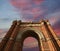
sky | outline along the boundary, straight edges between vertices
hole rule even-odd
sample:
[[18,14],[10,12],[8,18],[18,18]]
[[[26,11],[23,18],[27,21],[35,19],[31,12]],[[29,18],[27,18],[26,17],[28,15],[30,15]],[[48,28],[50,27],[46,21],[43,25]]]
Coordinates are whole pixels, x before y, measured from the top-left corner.
[[[22,20],[22,21],[33,21],[33,22],[37,22],[40,21],[41,19],[48,19],[51,24],[54,30],[59,37],[60,37],[60,0],[0,0],[0,39],[2,39],[10,27],[13,21],[13,20]],[[33,46],[27,45],[27,47],[30,46],[31,49],[34,49],[34,48],[31,48]],[[35,45],[35,49],[39,49],[36,46],[38,45]],[[34,39],[34,41],[38,42]],[[27,41],[29,38],[27,38]],[[26,49],[24,49],[26,51]],[[34,42],[32,43],[33,44]],[[34,43],[37,44],[37,43]],[[33,38],[32,38],[33,39]],[[33,40],[32,40],[33,41]],[[26,42],[26,41],[25,41]],[[27,44],[27,43],[26,43]],[[29,49],[29,48],[28,48]],[[28,50],[29,51],[29,50]]]

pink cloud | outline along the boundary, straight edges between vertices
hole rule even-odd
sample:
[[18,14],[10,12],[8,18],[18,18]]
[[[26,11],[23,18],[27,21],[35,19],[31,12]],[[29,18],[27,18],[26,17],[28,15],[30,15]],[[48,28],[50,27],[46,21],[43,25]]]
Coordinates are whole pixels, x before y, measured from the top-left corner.
[[[10,4],[11,3],[16,9],[17,7],[17,11],[18,9],[22,14],[22,18],[25,19],[30,20],[33,19],[31,20],[35,19],[34,20],[38,17],[44,13],[44,11],[40,5],[41,5],[41,2],[42,4],[44,0],[11,0]],[[32,18],[29,18],[30,17]]]
[[22,48],[26,48],[37,47],[38,46],[38,42],[35,38],[31,37],[29,37],[25,39],[24,42],[24,47]]
[[5,30],[0,29],[0,43],[1,41],[6,34],[7,31]]
[[55,31],[58,37],[60,37],[60,29],[56,29],[53,31]]
[[0,29],[0,38],[3,38],[7,32],[8,31],[4,29]]
[[53,26],[53,28],[57,35],[60,37],[60,21],[56,22]]
[[38,5],[40,5],[41,2],[43,2],[43,0],[34,0],[34,3]]
[[24,48],[23,51],[39,51],[39,47],[34,47],[32,48]]

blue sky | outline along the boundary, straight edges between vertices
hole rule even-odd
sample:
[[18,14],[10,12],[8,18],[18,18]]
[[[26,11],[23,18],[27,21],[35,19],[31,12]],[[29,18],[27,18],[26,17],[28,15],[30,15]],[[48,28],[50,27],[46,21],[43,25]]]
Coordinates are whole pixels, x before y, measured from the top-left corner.
[[18,12],[14,11],[15,8],[9,3],[9,0],[0,0],[0,29],[9,28],[12,23],[13,20],[20,19],[20,14],[19,16]]
[[[20,7],[24,5],[19,5],[15,3],[19,3],[20,4],[20,1],[22,1],[22,0],[0,0],[0,29],[9,29],[10,26],[10,27],[13,21],[15,20],[22,20],[22,21],[26,21],[26,20],[32,20],[32,21],[40,21],[41,19],[48,19],[50,21],[51,24],[54,29],[57,32],[57,34],[60,34],[60,31],[59,30],[60,30],[60,0],[43,0],[43,2],[40,2],[41,4],[38,5],[38,4],[35,4],[33,3],[34,2],[33,0],[28,0],[29,3],[30,3],[30,5],[32,5],[32,6],[27,5],[27,6],[25,5],[24,7]],[[27,11],[23,9],[29,9]],[[35,9],[35,8],[38,8],[38,9]],[[32,2],[32,4],[30,2]],[[31,9],[33,10],[31,11]],[[36,17],[34,17],[35,15]],[[11,2],[13,2],[11,3]],[[23,0],[24,1],[24,0]],[[32,1],[33,1],[33,2]],[[35,10],[34,10],[35,9]],[[39,10],[40,9],[40,10]],[[37,16],[36,15],[37,15]]]
[[[22,14],[20,13],[21,11],[19,10],[19,11],[17,11],[17,8],[10,3],[10,0],[0,0],[0,29],[9,28],[12,23],[12,21],[17,19],[19,20],[19,19],[22,20],[22,18],[21,18]],[[60,0],[44,0],[44,2],[40,6],[37,6],[43,9],[43,11],[45,11],[44,14],[40,15],[40,17],[35,19],[38,20],[41,19],[41,16],[43,16],[48,19],[51,20],[52,17],[57,20],[54,20],[52,22],[50,21],[51,22],[51,25],[52,23],[55,24],[55,22],[54,21],[57,21],[58,22],[58,20],[60,19],[59,15],[60,16],[60,6],[59,6],[60,5]],[[26,18],[28,18],[28,19],[32,19],[31,15],[29,16],[28,17],[26,16]],[[35,5],[33,5],[35,7]],[[19,1],[19,0],[16,1]],[[57,16],[57,19],[56,19]],[[46,8],[48,8],[46,9]],[[45,11],[46,10],[46,11]],[[24,14],[25,15],[25,14]]]

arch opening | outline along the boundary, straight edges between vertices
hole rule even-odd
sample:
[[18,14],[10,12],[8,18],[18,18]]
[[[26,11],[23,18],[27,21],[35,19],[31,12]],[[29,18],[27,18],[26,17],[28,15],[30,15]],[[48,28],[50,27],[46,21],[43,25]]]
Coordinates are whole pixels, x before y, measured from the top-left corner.
[[33,37],[29,37],[25,38],[25,39],[23,43],[23,47],[22,51],[39,51],[39,47],[37,39]]
[[[22,49],[24,51],[23,47],[24,48],[24,40],[27,38],[32,37],[34,39],[35,37],[35,41],[37,41],[38,46],[33,48],[36,48],[37,51],[41,51],[41,49],[40,38],[37,33],[31,30],[27,30],[26,32],[23,32],[22,36],[21,40],[22,38],[22,46],[23,44]],[[28,51],[28,49],[26,49],[24,50]],[[34,50],[35,51],[35,49],[31,49]],[[34,46],[33,43],[32,45]],[[28,39],[28,41],[29,41],[29,40]]]

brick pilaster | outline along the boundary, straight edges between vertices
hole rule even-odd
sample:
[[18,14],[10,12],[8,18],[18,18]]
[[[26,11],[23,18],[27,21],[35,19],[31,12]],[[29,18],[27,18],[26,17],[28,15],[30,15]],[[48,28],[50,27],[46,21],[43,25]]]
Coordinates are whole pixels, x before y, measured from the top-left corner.
[[9,40],[7,43],[5,49],[4,47],[4,51],[12,51],[13,46],[15,42],[15,39],[18,33],[19,29],[19,28],[21,21],[17,22],[17,24]]
[[7,42],[9,39],[17,23],[17,21],[13,21],[13,25],[12,23],[11,27],[5,36],[2,40],[0,44],[0,51],[3,51],[4,48],[7,43]]
[[[41,50],[43,50],[47,49],[51,51],[55,51],[54,47],[53,46],[52,41],[49,39],[52,37],[50,37],[47,29],[45,28],[47,28],[45,24],[45,21],[42,21],[41,24],[42,24],[41,27],[41,32],[42,30],[44,37],[45,35],[46,42],[45,43],[47,43],[47,46],[49,47],[45,48],[44,47],[44,42],[43,41],[42,43],[43,49]],[[45,45],[45,46],[46,46],[46,45]]]

